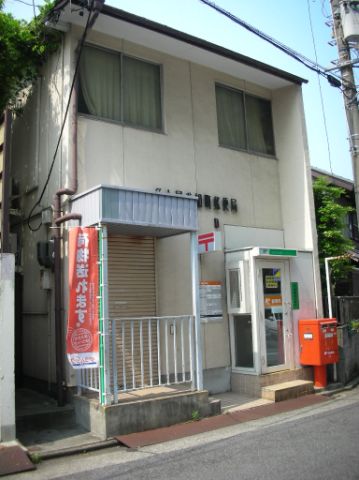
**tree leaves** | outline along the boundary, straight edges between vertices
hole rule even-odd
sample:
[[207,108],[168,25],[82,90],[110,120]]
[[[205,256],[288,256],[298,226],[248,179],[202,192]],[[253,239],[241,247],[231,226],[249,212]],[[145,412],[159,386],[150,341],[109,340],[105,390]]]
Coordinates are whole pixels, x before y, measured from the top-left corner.
[[45,25],[45,19],[49,12],[53,6],[53,2],[47,2],[40,10],[40,14],[30,22],[15,19],[11,14],[5,13],[2,10],[4,2],[0,0],[0,111],[3,111],[6,107],[15,108],[17,98],[21,90],[30,86],[39,74],[41,67],[52,52],[57,50],[60,40],[60,33],[56,31],[48,29]]
[[324,259],[328,257],[333,257],[342,256],[342,258],[331,262],[331,277],[334,284],[340,280],[346,278],[351,268],[351,262],[347,252],[353,248],[353,243],[345,234],[347,215],[354,210],[351,206],[343,204],[346,194],[345,189],[331,185],[326,177],[319,177],[314,181],[313,186],[315,204],[318,242],[319,256],[323,277]]

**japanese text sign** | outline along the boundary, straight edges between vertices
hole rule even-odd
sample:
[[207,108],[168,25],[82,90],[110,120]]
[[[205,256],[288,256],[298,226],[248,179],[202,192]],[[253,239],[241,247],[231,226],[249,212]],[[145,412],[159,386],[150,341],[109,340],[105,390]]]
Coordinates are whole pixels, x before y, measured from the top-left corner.
[[98,266],[98,231],[94,228],[75,227],[69,231],[69,301],[68,322],[66,343],[68,359],[73,368],[96,368],[99,363],[99,326],[98,303],[98,287],[99,283]]

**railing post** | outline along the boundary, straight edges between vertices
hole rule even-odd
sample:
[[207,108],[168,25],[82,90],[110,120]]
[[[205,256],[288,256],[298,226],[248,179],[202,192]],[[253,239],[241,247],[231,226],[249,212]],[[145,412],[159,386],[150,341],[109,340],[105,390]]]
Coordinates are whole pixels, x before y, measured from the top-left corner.
[[160,345],[161,339],[160,333],[161,335],[160,326],[160,322],[158,318],[156,319],[157,339],[157,353],[158,373],[158,384],[160,385],[162,384],[161,377],[161,349]]
[[194,347],[193,349],[194,344],[193,339],[193,330],[194,332],[193,323],[194,317],[189,315],[188,319],[189,343],[189,353],[190,373],[190,379],[192,386],[192,390],[196,389],[195,388],[194,369],[194,357],[193,353]]
[[168,319],[166,319],[165,322],[165,334],[164,332],[165,340],[165,353],[166,371],[166,383],[167,385],[170,384],[169,369],[169,361],[168,342]]
[[173,345],[174,365],[174,380],[176,384],[178,382],[177,367],[177,335],[176,331],[177,327],[176,320],[175,318],[173,321]]
[[100,403],[103,405],[107,405],[111,404],[110,378],[109,331],[108,304],[108,272],[107,227],[101,224],[99,228],[100,266],[100,300],[101,304],[99,325],[100,329],[100,377],[99,381],[100,387]]
[[185,365],[184,346],[184,325],[185,317],[181,317],[181,324],[180,322],[181,328],[180,332],[181,344],[181,364],[182,372],[181,377],[183,383],[185,380]]
[[145,387],[144,386],[144,364],[143,345],[143,321],[144,320],[140,319],[139,324],[140,345],[140,354],[141,374],[141,388]]
[[191,254],[190,252],[191,261],[192,294],[192,308],[195,324],[195,347],[196,369],[196,386],[197,390],[203,390],[203,378],[202,355],[201,323],[200,316],[200,305],[199,282],[198,250],[197,247],[197,236],[195,232],[191,232]]
[[152,352],[152,324],[151,326],[152,319],[149,319],[148,322],[148,340],[149,360],[149,368],[150,384],[151,388],[153,385],[153,375]]
[[113,387],[114,403],[116,404],[118,401],[118,375],[117,358],[117,354],[116,347],[117,349],[116,338],[116,321],[112,319],[111,325],[112,323],[111,335],[112,333],[112,367],[113,383]]
[[134,322],[132,319],[130,323],[131,329],[131,357],[132,377],[132,389],[135,389],[136,387],[135,370],[134,351]]

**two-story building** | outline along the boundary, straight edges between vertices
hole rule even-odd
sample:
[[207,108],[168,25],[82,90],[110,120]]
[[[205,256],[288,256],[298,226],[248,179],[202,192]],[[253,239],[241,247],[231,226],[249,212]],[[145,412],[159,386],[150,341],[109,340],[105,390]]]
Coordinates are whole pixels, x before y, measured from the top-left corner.
[[[259,397],[262,385],[306,376],[299,363],[297,319],[321,316],[321,294],[317,258],[311,180],[301,86],[304,79],[203,40],[109,6],[104,6],[91,28],[85,27],[90,11],[67,1],[59,2],[50,25],[63,32],[60,48],[44,67],[42,75],[27,102],[23,115],[14,122],[12,138],[12,178],[17,189],[23,220],[14,222],[10,230],[18,235],[18,271],[23,274],[22,311],[20,318],[23,351],[22,376],[32,383],[57,384],[58,395],[63,396],[65,387],[80,385],[83,390],[99,391],[101,403],[114,403],[123,392],[150,387],[191,382],[193,389],[215,392],[235,390]],[[68,232],[75,226],[94,227],[100,232],[102,361],[99,375],[97,369],[72,370],[63,351],[68,308]],[[197,234],[206,234],[199,248],[216,247],[214,251],[198,255]],[[71,89],[76,70],[79,76]]]

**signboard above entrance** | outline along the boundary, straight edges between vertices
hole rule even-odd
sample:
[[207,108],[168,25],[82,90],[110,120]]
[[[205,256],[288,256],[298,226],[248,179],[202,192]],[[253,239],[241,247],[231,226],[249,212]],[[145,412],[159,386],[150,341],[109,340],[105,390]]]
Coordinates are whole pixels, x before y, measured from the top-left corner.
[[256,247],[253,252],[253,256],[268,257],[296,257],[297,255],[297,250],[293,249],[279,248],[272,248]]

